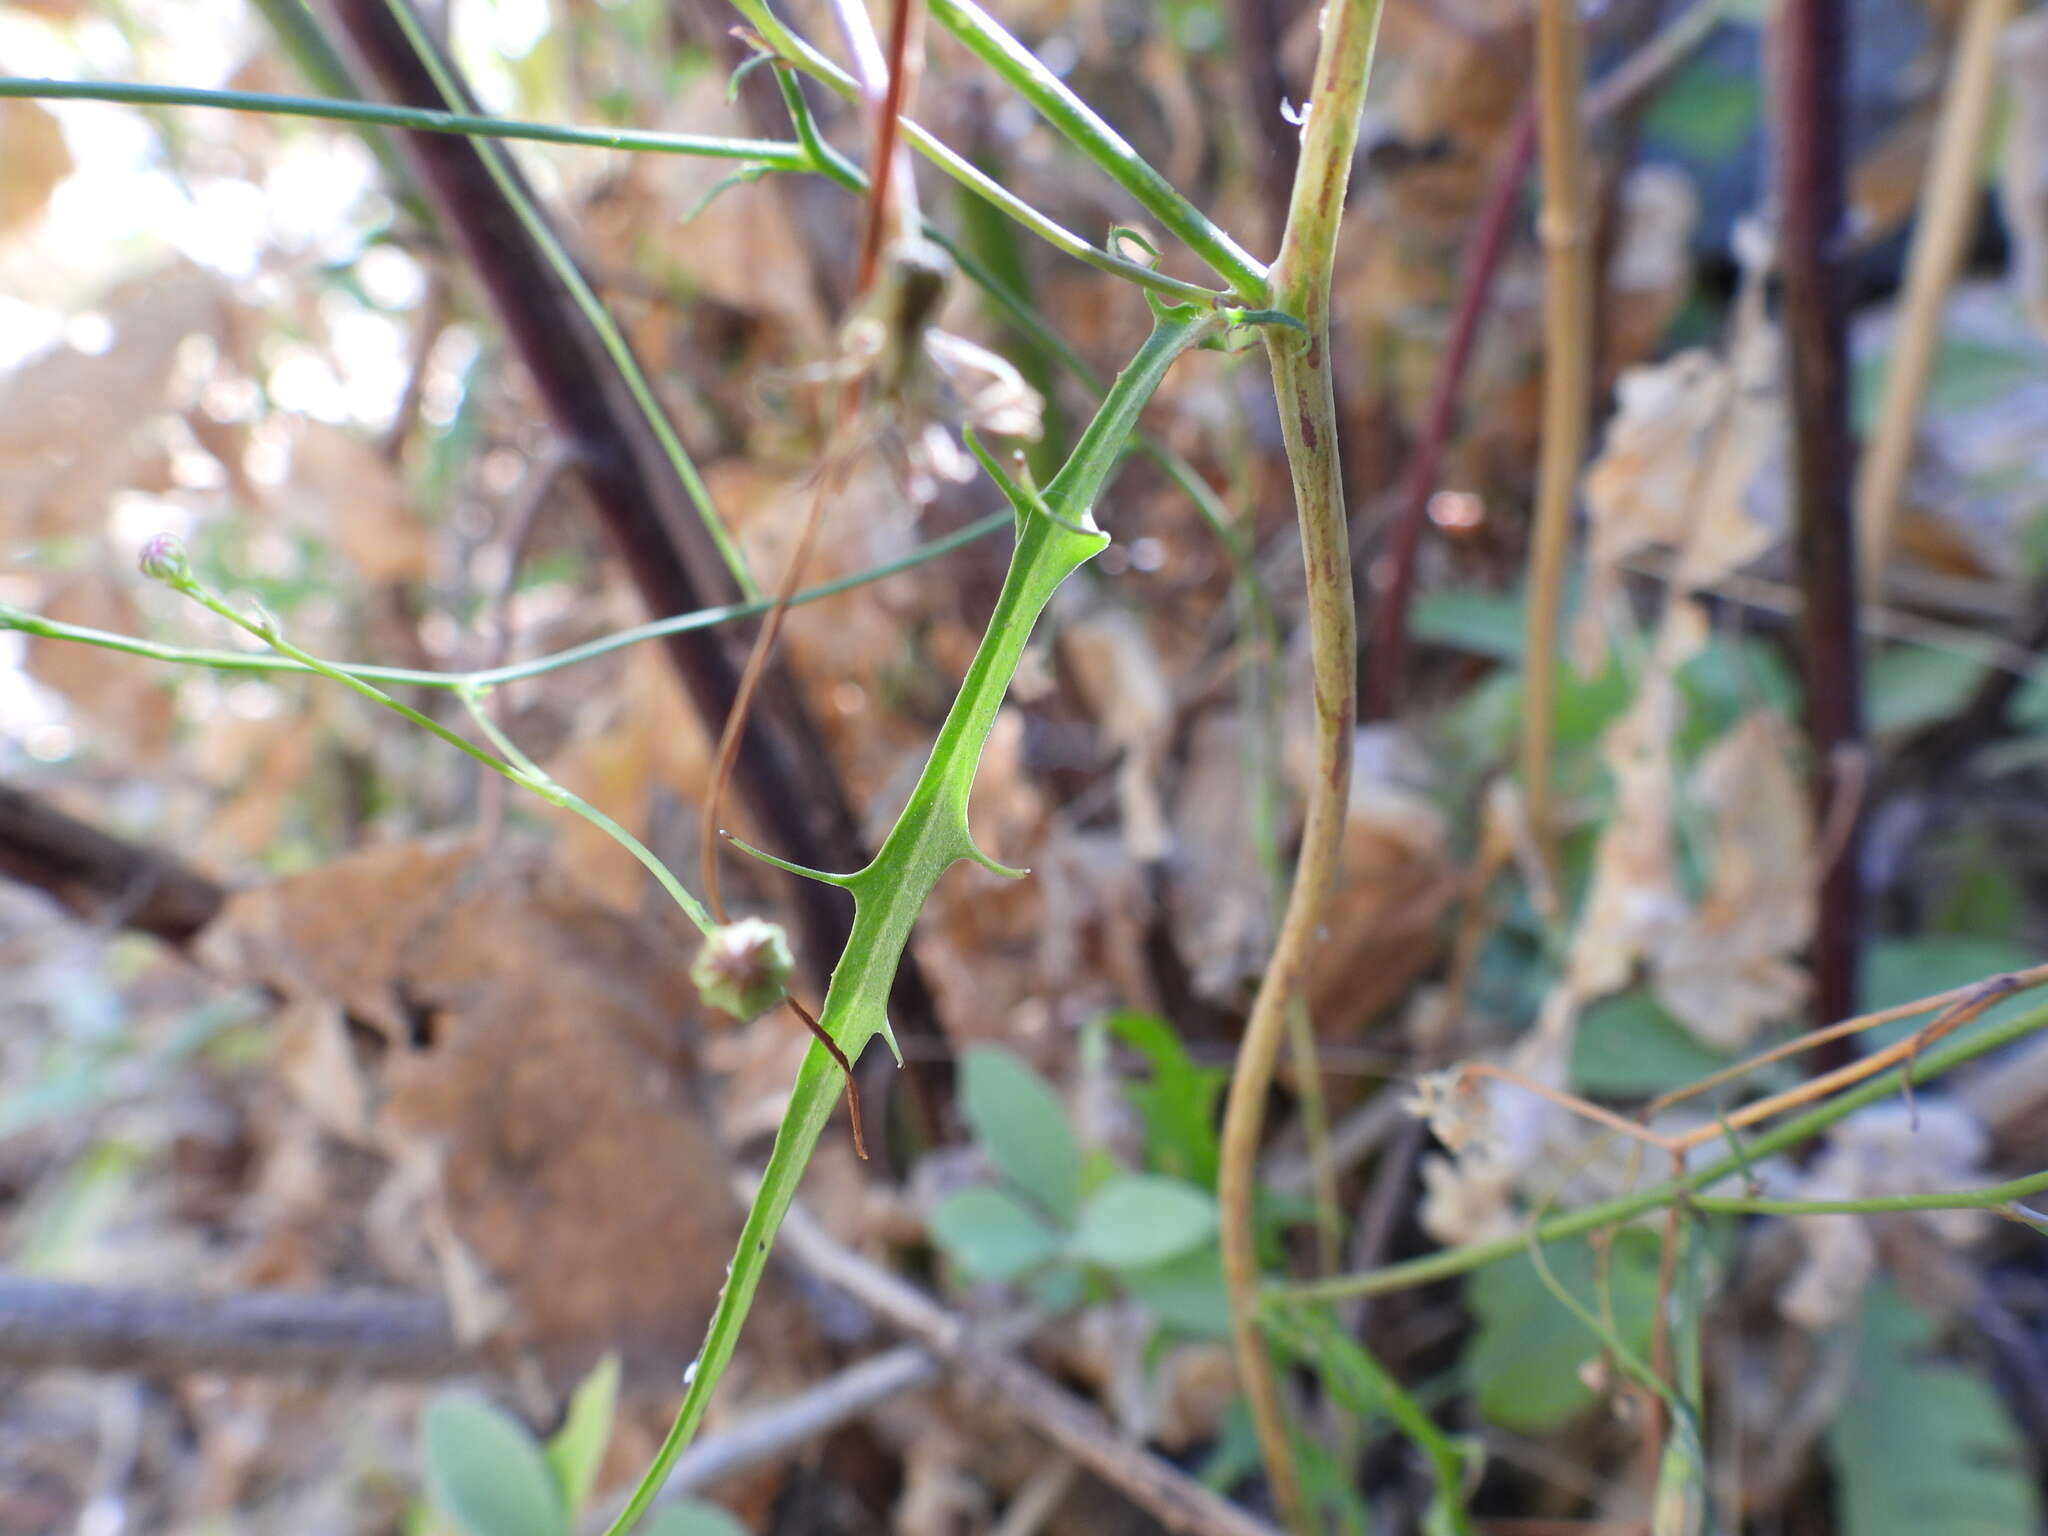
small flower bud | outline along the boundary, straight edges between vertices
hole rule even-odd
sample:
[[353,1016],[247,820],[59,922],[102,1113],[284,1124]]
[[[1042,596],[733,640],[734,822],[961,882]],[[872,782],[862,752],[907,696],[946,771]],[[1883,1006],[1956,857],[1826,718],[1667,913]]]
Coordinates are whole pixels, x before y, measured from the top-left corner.
[[744,1021],[756,1018],[785,999],[795,962],[783,927],[758,918],[747,918],[721,926],[709,935],[691,967],[690,976],[704,1002]]
[[190,564],[182,541],[173,535],[165,533],[152,536],[143,547],[139,559],[140,572],[148,579],[172,585],[180,584],[190,577]]

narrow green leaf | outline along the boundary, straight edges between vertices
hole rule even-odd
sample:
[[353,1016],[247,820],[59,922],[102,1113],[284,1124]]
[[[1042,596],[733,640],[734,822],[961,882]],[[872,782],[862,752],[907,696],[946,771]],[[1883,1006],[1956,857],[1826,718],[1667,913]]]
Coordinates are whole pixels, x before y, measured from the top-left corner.
[[1126,1083],[1124,1093],[1144,1125],[1147,1163],[1155,1171],[1183,1178],[1203,1188],[1215,1187],[1219,1158],[1216,1106],[1228,1076],[1224,1068],[1197,1066],[1166,1021],[1148,1014],[1121,1010],[1104,1020],[1107,1029],[1145,1057],[1153,1072],[1149,1083]]
[[1062,1224],[1072,1223],[1080,1190],[1080,1155],[1058,1095],[1048,1083],[1012,1052],[996,1047],[978,1047],[965,1054],[961,1077],[962,1112],[975,1138],[999,1173]]
[[563,1425],[547,1444],[546,1458],[562,1498],[563,1508],[573,1514],[582,1508],[596,1480],[611,1433],[621,1371],[618,1354],[609,1352],[575,1389]]
[[567,1536],[569,1525],[558,1488],[540,1446],[518,1421],[474,1392],[454,1389],[435,1396],[421,1422],[421,1449],[429,1498],[440,1515],[466,1536]]
[[1059,1242],[1053,1232],[1038,1218],[1012,1198],[995,1189],[977,1186],[949,1196],[934,1210],[930,1223],[931,1235],[943,1250],[977,1279],[996,1281],[1014,1279],[1054,1256]]
[[1084,1203],[1069,1249],[1078,1258],[1118,1270],[1138,1269],[1161,1264],[1193,1250],[1216,1234],[1217,1210],[1213,1196],[1181,1180],[1150,1174],[1124,1174],[1101,1186]]

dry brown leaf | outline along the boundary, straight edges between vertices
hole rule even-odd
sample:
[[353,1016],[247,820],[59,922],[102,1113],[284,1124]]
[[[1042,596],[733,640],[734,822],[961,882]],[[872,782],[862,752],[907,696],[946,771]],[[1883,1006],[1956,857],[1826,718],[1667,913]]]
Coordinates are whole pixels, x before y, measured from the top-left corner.
[[1433,964],[1441,948],[1441,920],[1460,889],[1461,876],[1450,855],[1448,826],[1442,813],[1415,786],[1414,765],[1404,761],[1408,743],[1385,727],[1361,732],[1335,884],[1310,961],[1306,988],[1318,1033],[1338,1036],[1355,1031],[1403,995],[1416,977]]
[[[1934,1193],[1981,1184],[1988,1136],[1969,1110],[1944,1098],[1909,1106],[1898,1101],[1869,1106],[1836,1125],[1820,1155],[1803,1171],[1774,1170],[1767,1182],[1774,1197],[1833,1201]],[[1816,1215],[1791,1219],[1807,1253],[1806,1261],[1779,1295],[1779,1308],[1789,1320],[1818,1332],[1848,1318],[1887,1246],[1934,1243],[1947,1248],[1965,1247],[1983,1235],[1994,1219],[1990,1211],[1964,1209],[1893,1213],[1871,1217]]]
[[315,421],[301,422],[292,444],[289,478],[273,497],[288,520],[339,550],[365,579],[377,583],[419,581],[427,576],[434,549],[431,531],[416,518],[395,467],[360,438],[335,426]]
[[1782,455],[1785,427],[1777,334],[1757,317],[1745,315],[1727,361],[1700,350],[1685,351],[1660,364],[1628,371],[1617,383],[1617,410],[1583,486],[1588,519],[1589,593],[1574,636],[1574,657],[1583,670],[1598,670],[1606,655],[1606,628],[1626,619],[1621,583],[1624,563],[1651,549],[1675,549],[1674,594],[1681,597],[1710,586],[1756,559],[1780,538],[1786,521],[1771,466]]
[[182,345],[193,335],[219,339],[228,319],[217,280],[194,266],[179,264],[127,285],[109,295],[102,309],[114,332],[111,346],[95,356],[64,346],[36,357],[0,382],[0,534],[20,541],[72,530],[96,530],[104,521],[107,500],[163,455],[158,416],[170,404],[169,389]]
[[1642,679],[1636,699],[1604,735],[1600,753],[1615,783],[1615,809],[1597,839],[1589,890],[1578,918],[1562,984],[1577,1004],[1592,1000],[1626,986],[1639,960],[1654,951],[1672,927],[1685,919],[1686,903],[1678,880],[1673,827],[1675,776],[1670,754],[1683,703],[1670,669],[1653,664]]
[[1815,908],[1809,803],[1789,753],[1789,728],[1778,717],[1760,711],[1744,719],[1704,754],[1691,776],[1691,799],[1710,816],[1708,887],[1699,908],[1665,933],[1654,954],[1655,991],[1666,1008],[1702,1040],[1730,1049],[1749,1044],[1763,1025],[1795,1013],[1808,993],[1808,979],[1796,959],[1811,936]]
[[1224,1005],[1238,1004],[1264,965],[1271,946],[1276,894],[1255,842],[1247,732],[1238,715],[1211,710],[1194,722],[1173,804],[1173,822],[1180,840],[1165,883],[1164,904],[1177,949],[1189,972],[1189,985],[1200,999]]
[[2048,338],[2048,13],[2036,11],[2009,24],[2001,45],[2010,112],[1999,181],[2000,208],[2012,241],[2012,282],[2037,330]]
[[737,1227],[724,1158],[689,1090],[691,1056],[683,1032],[692,1004],[682,965],[540,862],[510,855],[482,862],[467,845],[396,844],[237,896],[202,941],[211,964],[294,999],[331,1005],[384,1041],[365,1079],[371,1137],[394,1160],[397,1195],[441,1233],[433,1246],[452,1302],[472,1318],[505,1307],[507,1341],[532,1348],[564,1380],[613,1347],[652,1370],[676,1367],[697,1349]]
[[[123,756],[139,764],[155,761],[171,742],[176,718],[176,697],[164,671],[111,651],[57,640],[32,639],[29,644],[28,668],[38,681],[64,694],[74,710],[90,721]],[[38,605],[53,620],[139,635],[147,628],[126,583],[113,578],[104,567],[94,567],[57,588]]]
[[1176,715],[1171,685],[1144,625],[1125,608],[1104,608],[1088,616],[1068,620],[1059,629],[1060,651],[1092,713],[1104,743],[1121,753],[1116,782],[1122,836],[1130,859],[1142,864],[1158,863],[1173,851],[1174,841],[1161,800],[1159,780],[1172,739]]
[[1608,275],[1610,291],[1602,326],[1603,366],[1608,376],[1656,352],[1678,312],[1692,291],[1694,266],[1692,241],[1700,210],[1699,195],[1690,177],[1670,165],[1642,165],[1630,173],[1619,192],[1617,237]]
[[52,114],[33,100],[11,98],[0,102],[0,234],[11,233],[38,217],[57,185],[70,175],[74,165],[60,125]]

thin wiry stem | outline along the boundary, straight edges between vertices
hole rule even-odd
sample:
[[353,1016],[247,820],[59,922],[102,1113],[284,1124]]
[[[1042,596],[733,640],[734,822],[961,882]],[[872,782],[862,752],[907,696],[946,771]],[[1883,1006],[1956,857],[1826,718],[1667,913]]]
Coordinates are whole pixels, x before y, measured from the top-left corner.
[[1285,1522],[1298,1531],[1312,1529],[1312,1518],[1292,1452],[1272,1362],[1257,1317],[1258,1258],[1254,1222],[1258,1151],[1274,1067],[1338,869],[1348,804],[1356,704],[1356,631],[1329,341],[1329,301],[1337,238],[1380,17],[1379,0],[1328,0],[1313,78],[1313,108],[1304,133],[1285,237],[1271,275],[1273,305],[1303,328],[1268,327],[1266,341],[1300,523],[1308,596],[1315,721],[1314,767],[1298,864],[1273,951],[1245,1028],[1225,1107],[1219,1187],[1223,1260],[1236,1362],[1276,1504]]
[[1742,1151],[1685,1175],[1539,1223],[1532,1232],[1458,1247],[1366,1272],[1317,1282],[1268,1286],[1265,1305],[1316,1304],[1390,1292],[1444,1280],[1528,1251],[1531,1241],[1551,1242],[1615,1226],[1743,1173],[1759,1160],[1804,1143],[1858,1110],[1900,1093],[1907,1082],[1923,1083],[2048,1027],[2048,1006],[1985,1029],[1854,1088],[1746,1144]]
[[394,713],[510,781],[554,805],[573,811],[625,848],[648,870],[700,931],[709,934],[714,927],[709,913],[648,848],[609,816],[557,782],[512,743],[481,706],[482,690],[470,686],[458,691],[474,720],[505,756],[493,754],[372,684],[311,654],[282,637],[274,623],[241,614],[216,593],[183,572],[164,577],[168,585],[261,642],[302,669],[335,682]]
[[[146,659],[247,674],[338,673],[370,683],[457,691],[487,690],[595,659],[636,644],[760,616],[774,605],[770,598],[691,612],[616,632],[585,643],[530,660],[468,671],[419,670],[356,662],[329,662],[315,668],[284,655],[178,647],[57,620],[0,605],[0,630],[89,645]],[[1012,525],[1011,513],[1001,512],[984,517],[954,533],[926,543],[895,560],[803,590],[790,598],[791,606],[806,605],[878,581],[964,547]]]
[[1521,778],[1529,820],[1540,848],[1549,849],[1553,832],[1552,781],[1558,643],[1572,512],[1590,413],[1591,247],[1586,235],[1585,149],[1580,99],[1583,82],[1583,36],[1575,0],[1540,0],[1537,12],[1539,136],[1544,192],[1540,231],[1546,258],[1544,396],[1538,491],[1530,562],[1521,747]]
[[1902,1212],[2000,1208],[2048,1189],[2048,1170],[1980,1189],[1838,1200],[1804,1200],[1761,1197],[1693,1195],[1688,1203],[1703,1212],[1792,1216],[1832,1214],[1875,1214]]
[[[900,124],[905,140],[944,173],[1062,253],[1156,293],[1175,303],[1212,304],[1217,296],[1211,290],[1167,276],[1146,265],[1097,247],[1030,205],[914,121],[905,118]],[[764,46],[778,59],[812,76],[841,96],[857,100],[861,91],[856,81],[816,48],[777,19],[762,0],[733,0]]]
[[1241,298],[1255,305],[1263,303],[1267,292],[1267,270],[1180,193],[1070,87],[994,19],[971,0],[932,0],[932,16],[1035,108],[1059,132],[1228,283]]
[[343,122],[352,124],[603,149],[727,159],[752,163],[777,171],[804,172],[814,168],[801,145],[782,141],[555,125],[497,117],[342,99],[122,82],[82,82],[0,76],[0,98],[91,101],[138,106],[179,106]]
[[[477,143],[478,154],[495,186],[591,328],[689,496],[719,554],[743,596],[756,599],[762,593],[740,549],[724,525],[708,489],[618,325],[549,222],[513,172],[501,146],[485,138]],[[462,100],[452,75],[406,0],[388,0],[388,10],[442,99],[453,102]]]

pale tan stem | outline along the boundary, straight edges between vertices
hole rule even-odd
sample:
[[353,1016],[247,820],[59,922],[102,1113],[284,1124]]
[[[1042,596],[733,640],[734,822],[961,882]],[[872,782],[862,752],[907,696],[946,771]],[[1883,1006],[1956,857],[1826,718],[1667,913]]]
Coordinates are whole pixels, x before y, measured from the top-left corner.
[[1944,305],[1965,253],[1978,204],[1983,153],[1998,94],[1996,76],[1999,39],[2015,12],[2017,0],[1970,0],[1956,47],[1926,176],[1907,269],[1905,287],[1875,427],[1867,443],[1855,490],[1855,513],[1865,602],[1879,600],[1916,441],[1917,428],[1939,348]]
[[1379,0],[1328,0],[1285,236],[1270,275],[1273,306],[1304,328],[1268,327],[1267,347],[1300,523],[1308,595],[1315,726],[1314,766],[1296,872],[1271,957],[1246,1025],[1226,1103],[1220,1176],[1221,1234],[1235,1357],[1276,1506],[1286,1524],[1300,1533],[1314,1528],[1289,1440],[1275,1372],[1257,1321],[1258,1264],[1253,1213],[1258,1153],[1274,1066],[1336,876],[1348,803],[1356,706],[1356,625],[1329,353],[1328,308],[1336,241],[1380,15]]
[[1538,86],[1543,193],[1540,229],[1546,259],[1544,396],[1538,490],[1529,570],[1520,774],[1532,833],[1547,857],[1555,831],[1551,763],[1555,732],[1556,672],[1564,579],[1576,487],[1587,436],[1590,401],[1591,244],[1586,233],[1585,147],[1580,99],[1583,80],[1583,40],[1575,0],[1540,0],[1538,11]]

